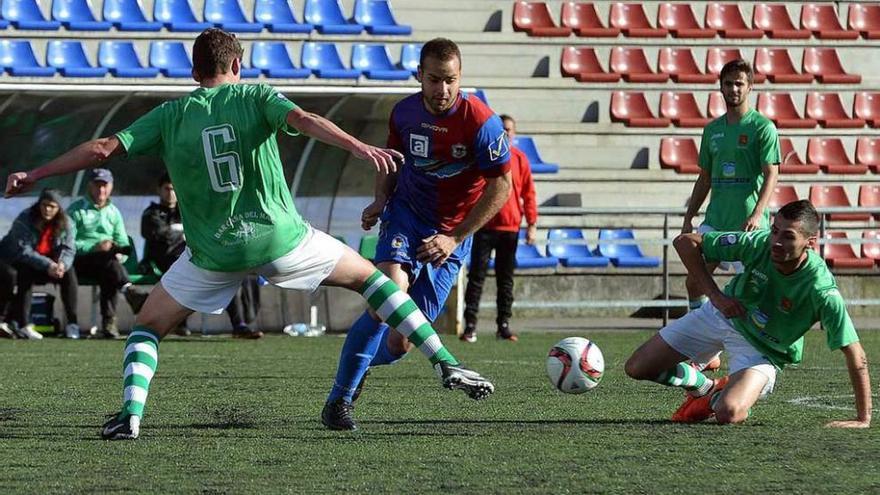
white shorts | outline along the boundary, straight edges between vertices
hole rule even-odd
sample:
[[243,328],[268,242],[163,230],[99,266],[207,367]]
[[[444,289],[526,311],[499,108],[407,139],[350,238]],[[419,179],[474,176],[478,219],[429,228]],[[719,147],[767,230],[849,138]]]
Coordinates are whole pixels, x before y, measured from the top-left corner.
[[698,309],[671,323],[659,331],[661,338],[675,350],[696,362],[706,362],[721,351],[726,351],[729,356],[730,376],[744,369],[752,369],[766,376],[768,380],[761,392],[761,397],[773,392],[776,376],[776,367],[748,342],[710,302],[706,302]]
[[288,253],[277,259],[251,270],[236,272],[220,272],[206,270],[198,267],[191,262],[191,251],[187,248],[161,279],[161,284],[174,300],[183,306],[198,312],[220,314],[230,302],[246,276],[251,273],[261,275],[274,285],[284,288],[314,291],[326,277],[330,275],[344,253],[345,246],[339,240],[309,226],[306,234],[298,246]]
[[[745,270],[742,262],[734,261],[720,261],[718,267],[723,271],[730,271],[732,270],[736,273],[741,273]],[[699,234],[703,234],[716,231],[717,229],[705,223],[703,223],[698,227],[697,232]]]

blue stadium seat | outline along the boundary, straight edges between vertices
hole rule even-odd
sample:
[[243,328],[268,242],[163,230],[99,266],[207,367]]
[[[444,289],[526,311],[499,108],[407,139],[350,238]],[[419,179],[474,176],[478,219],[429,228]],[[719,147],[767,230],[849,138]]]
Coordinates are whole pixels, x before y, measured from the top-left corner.
[[305,68],[298,68],[294,65],[285,45],[283,42],[254,42],[251,47],[251,66],[256,69],[260,70],[269,77],[274,78],[308,78],[311,74],[312,70]]
[[151,22],[146,19],[140,0],[104,0],[103,13],[104,20],[112,22],[117,29],[124,31],[159,31],[164,25],[160,22]]
[[58,21],[50,20],[46,20],[35,0],[2,0],[2,17],[18,29],[27,30],[58,30],[62,24]]
[[548,163],[543,161],[532,138],[528,136],[518,135],[513,139],[513,145],[521,150],[529,160],[532,173],[557,173],[559,169],[558,164]]
[[[605,257],[595,255],[589,248],[580,229],[550,229],[548,233],[548,243],[546,251],[548,256],[556,256],[564,267],[604,267],[608,265],[609,259]],[[571,244],[554,242],[552,241],[583,241],[583,243]]]
[[407,25],[401,25],[397,23],[394,17],[390,3],[386,0],[356,0],[354,8],[354,20],[365,27],[366,31],[371,34],[380,35],[408,35],[412,33],[412,27]]
[[521,269],[538,268],[551,268],[556,266],[559,261],[556,257],[550,256],[545,257],[540,254],[536,246],[521,243],[517,245],[516,258],[516,267]]
[[159,74],[159,69],[154,67],[145,67],[142,65],[132,42],[124,41],[102,41],[99,46],[98,55],[99,64],[103,67],[108,68],[111,74],[118,77],[137,77],[148,78],[155,77]]
[[55,74],[56,69],[52,67],[43,67],[38,63],[29,41],[24,40],[18,41],[2,40],[0,43],[0,64],[13,76],[50,77]]
[[301,59],[303,67],[310,69],[320,78],[351,79],[357,79],[361,73],[359,70],[346,68],[343,63],[335,44],[331,43],[323,43],[307,42],[302,45]]
[[112,27],[112,23],[105,21],[98,21],[95,17],[91,8],[91,4],[90,0],[53,0],[52,11],[52,18],[61,22],[63,26],[69,30],[82,31],[107,31]]
[[47,66],[56,68],[61,75],[67,77],[102,77],[106,75],[108,71],[106,68],[92,66],[85,53],[83,46],[79,41],[49,41],[47,45],[46,58]]
[[599,241],[597,252],[600,255],[609,258],[614,266],[619,267],[655,267],[659,266],[660,262],[659,258],[644,256],[639,247],[635,244],[613,244],[603,243],[602,240],[634,239],[634,234],[632,230],[628,229],[619,229],[615,230],[607,229],[602,229],[599,233]]
[[208,28],[213,27],[211,23],[198,21],[195,16],[188,0],[155,0],[153,14],[155,20],[163,23],[167,29],[171,31],[184,32],[200,32]]
[[355,44],[352,49],[351,64],[352,68],[359,70],[369,79],[386,80],[408,80],[411,76],[410,70],[397,69],[391,61],[388,51],[385,45],[377,45]]
[[254,20],[267,26],[270,32],[285,33],[309,33],[313,28],[312,24],[305,23],[301,23],[297,20],[289,3],[288,0],[256,0],[254,4]]
[[205,21],[211,22],[217,27],[229,32],[243,32],[254,33],[262,31],[263,27],[262,23],[251,23],[245,16],[241,6],[237,0],[205,0],[203,13]]
[[322,34],[360,34],[363,30],[363,26],[357,23],[352,20],[348,20],[343,14],[341,5],[339,0],[306,0],[304,12],[305,21],[315,26],[318,32]]
[[149,61],[151,67],[158,68],[161,73],[167,77],[184,78],[189,78],[192,74],[192,65],[190,59],[182,42],[160,41],[153,41],[150,46]]
[[415,44],[412,43],[408,44],[404,44],[401,49],[401,60],[400,64],[402,68],[410,70],[413,76],[417,75],[420,61],[420,54],[422,46],[421,44]]

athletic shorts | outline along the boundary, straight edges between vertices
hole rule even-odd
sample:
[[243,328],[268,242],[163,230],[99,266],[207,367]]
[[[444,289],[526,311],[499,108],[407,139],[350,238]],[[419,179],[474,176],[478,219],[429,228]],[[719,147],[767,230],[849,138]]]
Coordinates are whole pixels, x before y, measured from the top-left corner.
[[459,245],[438,269],[417,260],[416,255],[417,250],[422,244],[422,240],[438,233],[437,229],[420,219],[405,205],[400,201],[392,200],[383,213],[381,220],[375,263],[392,262],[402,264],[410,273],[410,287],[408,293],[429,321],[433,322],[440,313],[451,290],[455,284],[462,265],[468,261],[473,237],[469,237]]
[[[736,261],[720,261],[719,264],[719,268],[723,271],[730,271],[732,270],[736,273],[741,273],[745,270],[742,262]],[[716,231],[717,229],[707,224],[703,223],[698,227],[697,234],[703,234]]]
[[243,279],[249,274],[260,275],[274,285],[282,288],[314,291],[333,271],[344,252],[345,247],[339,240],[309,226],[307,232],[298,246],[288,253],[273,261],[247,271],[231,272],[209,271],[196,266],[191,261],[191,252],[188,247],[161,279],[161,284],[174,300],[183,306],[198,312],[220,314],[229,303],[241,285]]
[[744,369],[752,369],[766,376],[768,380],[761,392],[762,397],[772,392],[776,378],[776,367],[743,337],[711,302],[706,302],[698,309],[671,323],[659,331],[661,338],[675,350],[696,362],[706,362],[719,352],[724,351],[729,354],[730,376]]

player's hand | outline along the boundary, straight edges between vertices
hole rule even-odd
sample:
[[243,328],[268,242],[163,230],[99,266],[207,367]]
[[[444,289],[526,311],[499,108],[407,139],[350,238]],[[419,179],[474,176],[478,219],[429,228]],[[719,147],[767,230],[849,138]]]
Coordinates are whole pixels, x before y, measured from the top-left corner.
[[47,269],[47,275],[52,278],[59,279],[63,277],[63,265],[59,265],[59,264],[52,261]]
[[422,244],[417,250],[416,256],[419,261],[432,264],[436,268],[443,264],[455,249],[457,244],[453,237],[442,234],[436,234],[422,240]]
[[762,221],[762,215],[751,215],[742,226],[742,230],[747,232],[757,230],[760,228]]
[[683,223],[681,230],[681,234],[689,234],[693,232],[693,230],[692,219],[686,218]]
[[29,176],[27,172],[15,172],[8,176],[5,192],[5,197],[8,198],[27,191],[32,187],[35,181]]
[[362,143],[362,146],[355,148],[352,153],[357,158],[371,162],[377,170],[382,173],[388,174],[396,172],[398,164],[403,162],[403,155],[398,151],[391,149],[384,149]]
[[732,318],[745,316],[746,310],[744,306],[737,299],[729,297],[720,292],[713,296],[710,296],[710,300],[715,307],[728,319]]
[[363,230],[368,231],[376,224],[385,207],[386,200],[381,198],[377,198],[362,211],[361,225]]
[[106,252],[110,251],[113,247],[113,241],[108,239],[104,239],[106,240],[101,241],[95,245],[93,251],[98,252]]
[[824,425],[829,428],[837,428],[860,429],[865,429],[870,427],[870,420],[865,421],[859,420],[843,420],[839,421],[832,421]]
[[526,233],[526,243],[529,245],[534,245],[536,240],[537,233],[537,229],[536,225],[528,225]]

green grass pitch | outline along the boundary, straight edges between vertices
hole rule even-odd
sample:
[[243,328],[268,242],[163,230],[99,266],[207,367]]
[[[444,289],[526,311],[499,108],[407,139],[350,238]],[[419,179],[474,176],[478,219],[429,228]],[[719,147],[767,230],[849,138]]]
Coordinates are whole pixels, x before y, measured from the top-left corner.
[[[677,493],[700,494],[747,493],[879,493],[880,487],[880,437],[877,426],[865,431],[824,429],[825,421],[853,417],[851,390],[841,352],[828,352],[821,332],[810,333],[803,365],[781,374],[774,395],[757,405],[746,425],[726,428],[710,423],[686,426],[666,421],[683,397],[680,391],[628,379],[621,369],[626,358],[650,333],[585,331],[579,334],[598,342],[606,357],[606,373],[598,389],[582,395],[564,395],[553,390],[544,373],[544,359],[551,345],[568,334],[524,333],[519,343],[499,342],[487,335],[471,346],[446,336],[452,350],[466,363],[493,378],[498,391],[488,401],[476,402],[441,388],[426,360],[416,352],[397,365],[375,370],[355,411],[362,427],[358,432],[330,432],[317,419],[334,374],[342,337],[296,338],[275,335],[253,342],[221,338],[171,338],[161,344],[159,370],[153,382],[139,441],[106,443],[96,436],[104,414],[117,411],[121,394],[121,341],[0,341],[0,493],[622,493]],[[875,388],[880,374],[880,332],[862,332]]]

